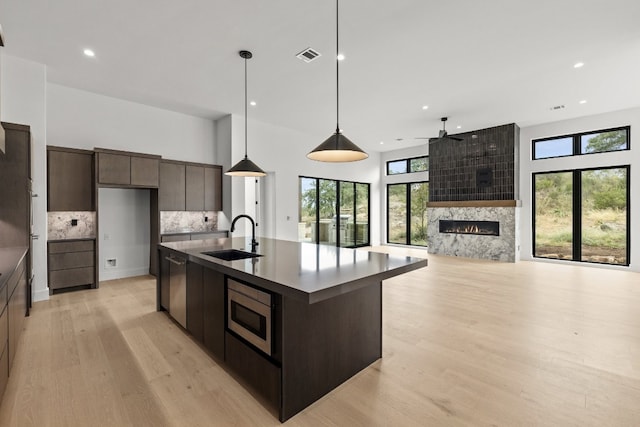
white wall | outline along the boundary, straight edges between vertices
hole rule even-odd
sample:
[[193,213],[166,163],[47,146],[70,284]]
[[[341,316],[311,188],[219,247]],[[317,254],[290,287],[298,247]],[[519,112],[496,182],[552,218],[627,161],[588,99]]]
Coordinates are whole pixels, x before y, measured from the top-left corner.
[[391,175],[389,177],[386,173],[386,163],[389,161],[418,157],[428,155],[428,142],[422,145],[408,148],[390,151],[381,153],[379,165],[381,182],[380,195],[381,199],[380,204],[380,229],[381,241],[386,244],[387,240],[387,185],[392,184],[429,181],[429,172],[420,172]]
[[[630,269],[634,271],[640,271],[640,251],[637,247],[640,243],[640,223],[637,219],[640,208],[640,146],[640,139],[634,136],[640,132],[640,108],[632,109],[527,127],[521,129],[520,140],[520,196],[522,200],[521,219],[521,259],[526,260],[532,259],[532,184],[531,179],[532,173],[537,172],[606,166],[631,165],[630,172],[631,198],[630,203],[631,215],[631,250],[630,267],[619,267],[611,266],[606,268]],[[623,126],[631,126],[630,151],[624,151],[539,160],[532,161],[532,140],[536,139]],[[545,260],[545,262],[571,262],[565,261]]]
[[[99,274],[100,280],[109,280],[148,274],[149,268],[150,244],[150,190],[134,189],[100,188],[98,192],[98,197],[100,213],[99,218]],[[106,259],[116,258],[117,262],[114,268],[106,267]]]
[[[371,205],[370,209],[371,235],[371,244],[380,244],[380,175],[379,170],[380,154],[376,152],[369,152],[369,159],[351,163],[332,163],[318,162],[307,159],[306,154],[327,138],[332,130],[328,128],[327,135],[317,136],[249,120],[248,131],[248,157],[266,172],[273,172],[275,177],[275,222],[276,238],[293,241],[298,241],[298,176],[305,176],[370,183]],[[234,164],[244,156],[244,138],[243,117],[233,116],[231,120],[237,124],[231,124],[234,134],[232,163]],[[234,182],[243,182],[233,188],[233,215],[245,212],[246,200],[252,198],[245,195],[244,178],[233,178]],[[246,188],[254,188],[251,184]]]
[[34,267],[33,302],[49,298],[47,285],[46,250],[47,222],[46,207],[46,149],[47,141],[46,128],[47,124],[46,111],[46,69],[44,65],[3,54],[2,65],[2,95],[1,120],[30,126],[32,138],[32,170],[33,190],[38,196],[33,199],[34,228],[32,233],[39,235],[39,239],[33,241],[33,259]]
[[47,87],[47,143],[51,145],[86,149],[103,148],[137,152],[160,155],[168,159],[216,164],[214,121],[174,112],[49,83]]

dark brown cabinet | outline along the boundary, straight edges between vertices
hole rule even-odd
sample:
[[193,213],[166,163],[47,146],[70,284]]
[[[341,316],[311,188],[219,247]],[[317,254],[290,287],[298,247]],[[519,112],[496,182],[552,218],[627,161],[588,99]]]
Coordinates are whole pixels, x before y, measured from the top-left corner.
[[87,240],[75,240],[48,242],[48,276],[49,286],[52,293],[59,289],[74,287],[78,286],[95,287],[96,281],[95,256],[95,240],[89,239]]
[[94,153],[90,151],[47,146],[47,211],[95,211],[94,167]]
[[27,281],[29,252],[25,248],[23,251],[14,249],[4,250],[2,254],[6,262],[3,266],[2,276],[6,281],[0,284],[0,401],[4,393],[15,357],[19,340],[23,329],[28,303],[27,295],[28,287]]
[[98,183],[101,185],[119,187],[156,188],[159,186],[159,172],[160,156],[149,155],[96,148],[98,168]]
[[179,162],[167,161],[160,161],[160,168],[159,204],[159,211],[185,211],[185,164]]
[[204,195],[205,191],[204,182],[204,167],[190,165],[186,165],[186,186],[185,211],[204,211]]
[[31,244],[30,229],[30,217],[31,195],[30,191],[31,161],[31,135],[29,126],[7,123],[3,123],[6,134],[6,153],[0,156],[0,247],[27,247]]
[[105,153],[98,153],[98,182],[101,184],[128,185],[130,184],[130,156],[124,155]]
[[8,357],[9,371],[11,369],[15,356],[19,339],[23,328],[25,316],[27,309],[27,281],[26,258],[23,259],[13,277],[13,283],[9,282],[7,291],[9,295],[6,309],[8,313]]
[[204,342],[203,301],[203,273],[204,269],[202,266],[192,263],[187,263],[187,292],[186,296],[187,316],[187,330],[191,333],[194,338],[200,342]]
[[204,210],[209,211],[222,211],[222,169],[220,166],[204,167]]
[[159,159],[145,157],[131,156],[130,163],[131,161],[131,185],[155,188],[159,186]]
[[187,163],[167,160],[161,162],[160,171],[160,211],[222,211],[222,166]]
[[225,278],[222,273],[209,269],[205,268],[203,275],[203,323],[204,345],[213,354],[220,359],[224,359],[225,351],[225,307],[226,303],[225,296]]
[[[186,328],[196,340],[203,344],[213,355],[222,360],[225,355],[225,278],[223,274],[188,261],[186,271]],[[160,306],[166,310],[165,295],[169,290],[165,283],[168,278],[161,262],[161,274],[159,280],[159,289],[161,294],[159,298]],[[162,256],[166,254],[161,252]]]

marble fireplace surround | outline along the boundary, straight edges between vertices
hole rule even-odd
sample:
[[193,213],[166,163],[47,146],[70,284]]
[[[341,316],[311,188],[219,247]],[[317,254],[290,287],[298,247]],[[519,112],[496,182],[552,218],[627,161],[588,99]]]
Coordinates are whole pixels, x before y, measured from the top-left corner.
[[[515,200],[498,200],[490,201],[428,202],[427,215],[428,252],[434,254],[501,261],[506,262],[515,262],[519,257],[520,237],[519,233],[520,211],[520,202]],[[478,221],[499,221],[499,236],[447,233],[440,233],[439,220]]]

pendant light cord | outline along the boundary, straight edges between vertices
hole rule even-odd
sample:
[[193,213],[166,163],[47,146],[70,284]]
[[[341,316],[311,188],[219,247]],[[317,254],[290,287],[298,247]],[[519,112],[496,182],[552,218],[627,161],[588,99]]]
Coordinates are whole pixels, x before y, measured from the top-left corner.
[[339,0],[336,0],[336,105],[336,134],[340,134],[339,121],[339,58],[338,60],[339,52]]
[[245,144],[245,159],[248,158],[247,153],[247,138],[248,140],[247,131],[248,127],[247,126],[247,77],[247,57],[244,58],[245,72],[245,79],[244,83],[245,95]]

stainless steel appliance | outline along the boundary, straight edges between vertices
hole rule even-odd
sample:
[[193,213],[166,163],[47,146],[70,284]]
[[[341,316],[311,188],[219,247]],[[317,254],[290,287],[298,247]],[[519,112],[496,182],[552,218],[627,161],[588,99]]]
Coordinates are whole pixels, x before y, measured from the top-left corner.
[[173,254],[165,257],[165,259],[170,262],[169,271],[169,313],[179,324],[185,328],[187,327],[186,302],[186,259],[180,257]]
[[227,279],[228,324],[228,328],[268,355],[272,355],[272,296],[268,293],[240,283],[232,279]]

